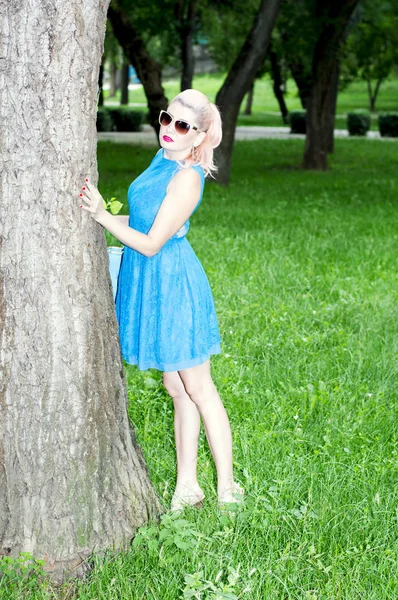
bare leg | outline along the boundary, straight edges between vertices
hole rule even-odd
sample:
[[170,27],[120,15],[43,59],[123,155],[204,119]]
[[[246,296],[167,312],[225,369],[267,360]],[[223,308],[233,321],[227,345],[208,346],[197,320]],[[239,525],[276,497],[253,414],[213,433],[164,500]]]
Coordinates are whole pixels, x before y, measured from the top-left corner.
[[196,406],[187,394],[178,372],[163,372],[163,382],[174,403],[174,424],[176,448],[177,460],[177,488],[186,485],[197,487],[197,465],[198,441],[200,430],[200,416]]
[[201,365],[179,371],[185,389],[191,400],[195,403],[202,418],[206,434],[216,467],[218,479],[218,493],[219,497],[233,485],[232,447],[232,438],[229,420],[225,409],[210,374],[210,359]]

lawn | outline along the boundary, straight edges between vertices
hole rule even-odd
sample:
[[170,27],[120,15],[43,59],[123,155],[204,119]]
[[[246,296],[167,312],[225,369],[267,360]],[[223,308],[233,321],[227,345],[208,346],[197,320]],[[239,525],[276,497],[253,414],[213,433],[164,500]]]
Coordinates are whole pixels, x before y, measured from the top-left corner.
[[[222,354],[212,357],[212,374],[230,417],[233,434],[235,475],[247,490],[246,506],[233,517],[220,515],[216,506],[215,470],[203,431],[200,440],[198,473],[207,497],[202,510],[190,509],[179,522],[164,518],[162,524],[143,529],[140,542],[129,551],[96,559],[88,580],[66,586],[63,598],[85,600],[161,600],[235,598],[251,600],[389,600],[398,597],[397,561],[398,451],[397,391],[398,321],[397,145],[393,142],[338,139],[328,172],[303,172],[299,167],[303,149],[303,141],[262,140],[236,143],[229,189],[208,183],[201,207],[193,217],[188,237],[204,267],[213,290],[222,338]],[[160,371],[141,372],[126,364],[130,413],[154,484],[166,507],[170,503],[175,477],[172,403],[162,387]],[[150,163],[154,150],[103,142],[98,145],[101,194],[125,201],[128,183]],[[20,590],[14,598],[52,599],[44,587],[24,596],[22,582],[4,589],[0,584],[0,600],[11,600],[10,589]],[[211,586],[228,594],[211,592]]]
[[[283,126],[278,104],[275,98],[272,88],[272,82],[267,74],[262,79],[256,81],[253,105],[253,114],[249,116],[240,114],[237,125]],[[339,93],[337,108],[336,128],[346,129],[346,113],[359,109],[368,109],[368,96],[365,82],[355,82]],[[377,114],[381,112],[398,111],[398,77],[392,75],[389,80],[382,84],[376,105],[376,113],[372,115],[372,130],[378,130]],[[222,74],[206,74],[196,76],[193,81],[193,87],[205,93],[211,101],[215,101],[216,95],[222,84],[224,78]],[[296,86],[293,80],[288,80],[285,98],[289,111],[302,110]],[[163,83],[166,95],[169,100],[179,93],[179,80],[170,80]],[[129,99],[130,103],[146,104],[146,98],[142,87],[130,91]],[[104,94],[107,102],[108,91],[106,90]],[[145,106],[137,109],[146,111]],[[245,106],[245,99],[242,105],[242,112]],[[118,92],[116,99],[120,98],[120,92]]]

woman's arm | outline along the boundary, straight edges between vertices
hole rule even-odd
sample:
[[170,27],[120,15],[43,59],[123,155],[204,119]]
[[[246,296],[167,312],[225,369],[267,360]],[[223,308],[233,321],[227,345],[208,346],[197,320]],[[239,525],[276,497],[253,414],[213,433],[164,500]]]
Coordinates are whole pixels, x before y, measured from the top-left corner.
[[129,224],[129,216],[127,215],[115,215],[115,218],[119,220],[119,222],[123,223],[127,225]]
[[191,215],[200,198],[201,184],[200,175],[192,169],[181,169],[173,178],[169,184],[167,192],[150,230],[146,235],[131,228],[117,216],[113,216],[103,208],[103,200],[97,189],[88,182],[86,191],[84,191],[83,199],[87,204],[81,207],[90,212],[91,216],[119,240],[123,245],[128,246],[148,257],[155,255],[163,246],[181,227]]

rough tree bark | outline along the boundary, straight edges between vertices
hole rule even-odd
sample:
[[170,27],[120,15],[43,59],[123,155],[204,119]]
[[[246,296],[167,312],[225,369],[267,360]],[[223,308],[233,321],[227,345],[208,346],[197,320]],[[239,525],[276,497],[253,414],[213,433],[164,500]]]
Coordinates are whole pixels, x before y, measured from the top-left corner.
[[306,141],[302,166],[306,169],[327,170],[327,155],[330,148],[330,128],[331,116],[335,111],[335,95],[336,87],[331,80],[336,77],[336,64],[339,60],[339,53],[351,15],[360,0],[317,0],[317,8],[318,14],[322,15],[323,21],[319,36],[315,45],[312,68],[312,86],[307,108],[307,128]]
[[216,97],[216,105],[220,108],[223,120],[223,139],[216,151],[216,160],[219,168],[217,180],[220,184],[225,185],[229,184],[231,159],[234,141],[236,124],[240,106],[243,98],[253,82],[257,71],[264,61],[274,24],[282,0],[262,0],[257,14],[254,20],[252,27],[238,56],[231,68],[225,80]]
[[84,574],[85,558],[108,547],[127,549],[136,529],[161,510],[127,414],[127,396],[103,229],[78,204],[78,193],[87,175],[97,185],[96,138],[96,99],[108,0],[42,0],[36,4],[26,0],[0,0],[0,149],[0,489],[0,552],[15,557],[23,550],[46,561],[46,568],[54,581]]
[[143,40],[133,25],[128,15],[117,0],[112,0],[108,10],[108,17],[111,23],[114,34],[129,60],[134,67],[138,77],[142,83],[148,103],[148,107],[150,115],[150,123],[153,127],[158,138],[160,126],[158,121],[160,110],[167,109],[168,101],[165,95],[161,82],[161,65],[151,57],[146,48]]
[[196,15],[196,0],[189,0],[186,2],[183,0],[178,0],[175,4],[175,11],[176,25],[180,36],[181,44],[181,62],[182,66],[181,81],[181,91],[192,88],[192,81],[194,73],[194,66],[195,64],[193,50],[193,39]]

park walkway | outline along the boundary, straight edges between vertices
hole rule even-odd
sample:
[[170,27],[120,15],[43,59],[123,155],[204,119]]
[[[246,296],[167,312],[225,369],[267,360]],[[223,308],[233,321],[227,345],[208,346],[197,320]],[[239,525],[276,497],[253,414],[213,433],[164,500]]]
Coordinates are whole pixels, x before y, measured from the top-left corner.
[[[306,137],[301,134],[290,134],[290,127],[274,127],[252,126],[238,126],[236,129],[235,140],[250,140],[266,138],[271,139],[303,139]],[[147,146],[157,146],[157,140],[152,127],[144,124],[142,132],[98,132],[98,141],[108,140],[113,142],[135,144],[141,144]],[[375,139],[387,141],[387,140],[394,141],[398,138],[381,138],[379,131],[369,131],[367,135],[367,139]],[[350,137],[347,130],[336,129],[334,133],[336,138],[340,138],[359,139],[354,137]]]

